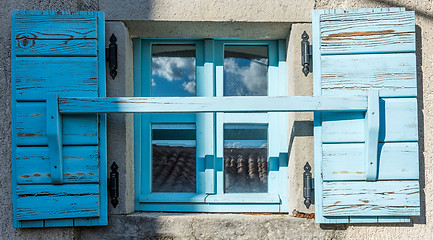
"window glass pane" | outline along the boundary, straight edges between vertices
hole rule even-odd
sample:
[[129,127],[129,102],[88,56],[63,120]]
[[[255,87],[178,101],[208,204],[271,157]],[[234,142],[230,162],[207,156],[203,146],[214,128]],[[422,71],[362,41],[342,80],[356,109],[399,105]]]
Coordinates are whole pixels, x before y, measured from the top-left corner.
[[224,96],[267,96],[267,91],[268,53],[268,46],[244,46],[238,45],[234,46],[226,45],[224,48]]
[[196,192],[196,133],[195,124],[152,124],[152,192]]
[[258,193],[267,192],[267,178],[268,174],[267,153],[267,125],[251,124],[226,124],[224,127],[224,144],[225,188],[225,193]]
[[196,96],[196,54],[194,45],[175,45],[157,44],[152,46],[152,97],[188,96]]

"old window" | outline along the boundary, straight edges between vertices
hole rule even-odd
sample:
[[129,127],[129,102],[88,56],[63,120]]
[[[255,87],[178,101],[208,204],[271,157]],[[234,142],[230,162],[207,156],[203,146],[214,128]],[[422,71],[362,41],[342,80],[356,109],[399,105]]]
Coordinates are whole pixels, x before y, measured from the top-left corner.
[[[135,124],[136,130],[136,210],[153,211],[245,212],[287,212],[287,121],[285,113],[219,113],[168,113],[136,114]],[[150,97],[201,97],[224,96],[229,97],[286,95],[286,88],[284,66],[285,46],[284,41],[269,40],[164,40],[142,39],[136,41],[134,48],[135,96]]]

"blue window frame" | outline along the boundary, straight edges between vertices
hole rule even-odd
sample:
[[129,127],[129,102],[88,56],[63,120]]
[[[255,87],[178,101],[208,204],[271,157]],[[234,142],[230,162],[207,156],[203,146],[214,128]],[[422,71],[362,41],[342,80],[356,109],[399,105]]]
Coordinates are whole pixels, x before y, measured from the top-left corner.
[[[287,167],[288,131],[287,113],[188,113],[168,114],[155,113],[151,114],[135,114],[135,183],[136,211],[186,211],[209,212],[288,212],[288,171]],[[142,97],[189,96],[205,97],[218,96],[287,96],[287,84],[285,62],[285,40],[222,40],[218,39],[188,40],[134,39],[134,95]]]

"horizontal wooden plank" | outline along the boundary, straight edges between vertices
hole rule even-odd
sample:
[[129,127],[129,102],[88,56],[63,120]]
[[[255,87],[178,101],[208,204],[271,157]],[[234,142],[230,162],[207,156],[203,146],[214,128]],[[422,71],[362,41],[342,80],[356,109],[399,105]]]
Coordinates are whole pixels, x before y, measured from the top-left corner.
[[[380,102],[380,117],[379,142],[405,141],[418,141],[418,135],[417,102],[417,98],[381,98]],[[323,142],[327,143],[346,142],[364,142],[364,127],[365,121],[364,116],[364,112],[328,112],[322,114]]]
[[16,203],[16,216],[17,220],[27,220],[48,219],[65,218],[88,217],[95,217],[99,216],[99,184],[70,184],[68,185],[18,185],[16,189],[17,196]]
[[74,220],[72,219],[46,219],[48,220],[44,220],[44,226],[47,227],[67,227],[74,226]]
[[[354,143],[350,144],[323,144],[323,157],[322,168],[324,181],[360,180],[365,180],[365,167],[366,163],[365,154],[365,147],[363,143]],[[418,142],[405,142],[399,143],[379,143],[378,180],[415,180],[419,178],[419,169]]]
[[378,181],[374,182],[356,181],[351,182],[323,182],[323,208],[324,216],[415,216],[420,214],[420,191],[418,181]]
[[[63,147],[63,171],[64,183],[99,183],[99,154],[97,146],[81,146],[79,147]],[[15,164],[17,171],[16,175],[18,184],[51,184],[50,163],[49,151],[48,147],[17,147],[16,154]]]
[[91,38],[96,39],[97,35],[97,15],[76,15],[78,14],[70,15],[61,14],[53,15],[27,15],[15,14],[15,34],[12,38],[18,39],[22,38],[43,39],[62,39],[66,40],[79,39],[87,39]]
[[18,56],[35,56],[39,55],[50,56],[97,56],[97,41],[94,39],[89,39],[69,40],[71,41],[63,40],[51,40],[29,39],[20,39],[16,40],[15,49],[15,54]]
[[[415,53],[394,53],[390,54],[371,54],[349,55],[325,55],[321,56],[322,85],[322,89],[332,89],[334,96],[339,95],[353,95],[352,90],[361,89],[365,90],[369,88],[380,88],[391,89],[397,92],[401,89],[412,88],[417,88],[416,73],[416,58]],[[338,93],[336,90],[340,90]]]
[[97,58],[81,57],[28,57],[16,58],[15,70],[16,96],[16,100],[39,101],[45,101],[47,92],[59,93],[60,97],[98,97],[98,77]]
[[336,111],[340,110],[349,111],[365,111],[367,106],[366,97],[324,97],[302,96],[280,97],[260,97],[168,97],[162,98],[140,97],[102,98],[59,98],[59,110],[62,114],[79,113],[107,113],[115,112],[130,113],[135,112],[139,113],[186,112],[282,112],[291,111],[295,112],[310,111]]
[[382,20],[399,19],[404,20],[414,16],[414,11],[399,11],[402,9],[394,9],[391,11],[384,11],[380,9],[373,11],[373,9],[361,8],[356,10],[354,9],[348,9],[345,11],[339,13],[331,12],[324,14],[320,15],[320,22],[331,21],[355,21],[366,20],[375,21]]
[[372,13],[342,14],[322,15],[322,19],[326,19],[321,22],[321,54],[337,54],[360,53],[397,52],[415,52],[415,25],[414,12],[404,12],[382,13],[374,12]]
[[396,12],[403,11],[406,9],[403,7],[393,7],[389,8],[355,8],[335,9],[317,9],[312,11],[319,11],[323,14],[346,14],[351,13],[349,14],[356,13],[362,13],[381,12]]
[[[47,145],[48,143],[46,132],[46,102],[20,102],[16,104],[16,145]],[[63,116],[63,144],[68,145],[94,145],[98,144],[98,123],[96,114],[87,114],[85,115],[67,115]]]
[[[350,95],[357,96],[367,96],[368,92],[365,88],[326,88],[321,91],[322,96]],[[410,87],[412,88],[380,88],[379,96],[382,97],[416,97],[417,95],[417,88],[416,88]]]

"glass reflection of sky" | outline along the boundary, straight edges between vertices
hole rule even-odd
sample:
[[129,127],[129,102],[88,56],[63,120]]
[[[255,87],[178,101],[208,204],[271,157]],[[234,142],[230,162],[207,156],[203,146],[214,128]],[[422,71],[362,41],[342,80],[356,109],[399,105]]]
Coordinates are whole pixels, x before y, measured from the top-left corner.
[[267,46],[225,46],[224,55],[224,96],[267,96],[267,79],[268,63]]
[[181,97],[194,96],[196,95],[196,68],[195,45],[152,45],[152,97],[170,97],[177,96]]
[[267,148],[267,125],[251,124],[225,124],[224,129],[224,148]]

